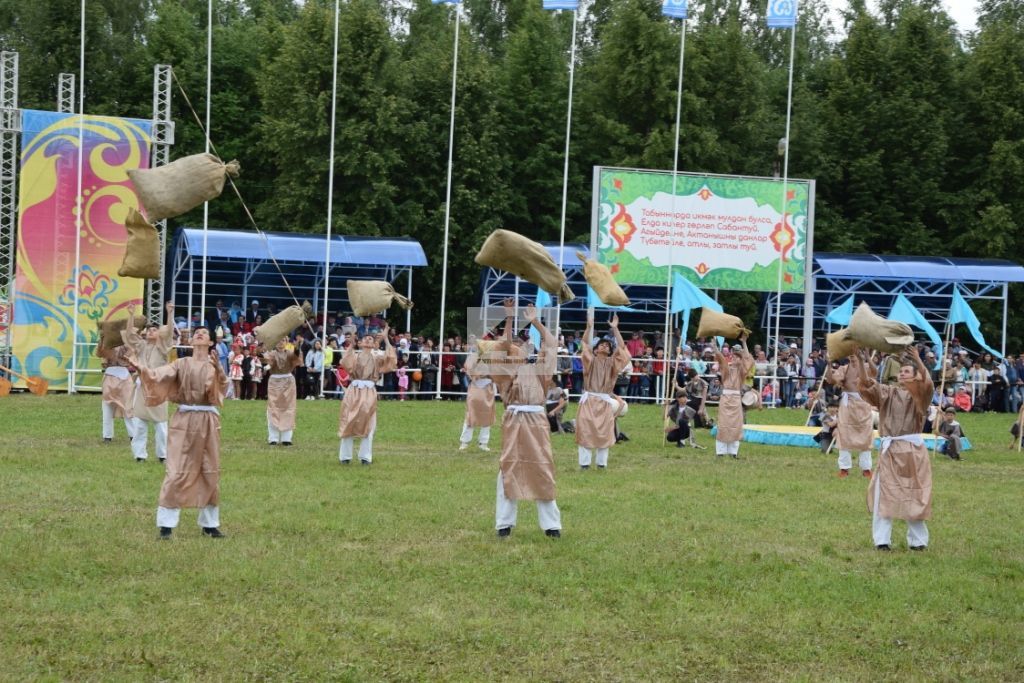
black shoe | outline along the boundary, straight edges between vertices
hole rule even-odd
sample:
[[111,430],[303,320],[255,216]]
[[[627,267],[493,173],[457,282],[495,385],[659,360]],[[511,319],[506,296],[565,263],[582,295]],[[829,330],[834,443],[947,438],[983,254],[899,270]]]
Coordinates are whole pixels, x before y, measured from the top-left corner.
[[361,459],[360,460],[361,465],[367,466],[371,464],[371,463],[369,460]]
[[351,460],[350,459],[348,460],[340,460],[340,464],[345,465],[349,465],[351,464]]
[[145,460],[145,458],[137,457],[135,459],[136,462],[144,462]]
[[511,527],[505,527],[497,530],[497,536],[500,538],[505,538],[511,536]]
[[270,446],[274,446],[278,445],[278,442],[274,441],[268,441],[268,445]]
[[169,527],[159,527],[159,540],[170,540],[172,537],[173,528]]
[[607,467],[604,465],[598,465],[596,466],[600,469],[604,469]]
[[159,458],[159,462],[161,463],[165,463],[166,462],[166,458]]
[[909,550],[914,551],[924,551],[928,548],[927,547],[926,545],[921,545],[919,546],[911,546],[910,545]]
[[545,535],[552,538],[560,538],[561,534],[559,529],[549,529],[545,531]]
[[290,441],[285,441],[280,445],[285,446],[292,446],[292,442]]
[[683,441],[679,441],[676,443],[676,447],[679,448],[685,448],[686,446],[685,442]]
[[203,527],[202,532],[203,534],[212,538],[224,538],[227,536],[221,532],[218,527]]
[[103,442],[108,443],[112,442],[112,438],[108,438],[104,437],[103,440]]
[[580,468],[581,470],[585,470],[589,469],[589,465],[581,465]]
[[891,546],[888,544],[880,544],[876,546],[876,549],[880,551],[885,551],[887,552],[892,550]]

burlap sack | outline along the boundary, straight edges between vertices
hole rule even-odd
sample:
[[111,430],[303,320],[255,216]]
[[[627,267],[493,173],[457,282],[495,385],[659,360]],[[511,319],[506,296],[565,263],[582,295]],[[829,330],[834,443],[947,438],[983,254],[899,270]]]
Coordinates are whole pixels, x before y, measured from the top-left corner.
[[829,361],[837,361],[846,358],[855,353],[858,347],[857,342],[850,338],[848,329],[844,328],[827,335],[826,340],[827,355]]
[[[97,321],[97,327],[100,335],[99,350],[111,350],[123,344],[121,332],[127,328],[127,318],[117,320]],[[135,326],[140,334],[147,324],[145,318],[140,317],[135,320]]]
[[565,275],[542,245],[514,232],[500,229],[491,233],[475,258],[476,263],[512,273],[538,286],[564,303],[572,301],[575,297],[567,283]]
[[750,330],[746,329],[738,317],[715,311],[703,306],[697,336],[698,338],[705,337],[719,336],[729,339],[737,339],[743,334],[749,334]]
[[379,313],[388,309],[394,303],[407,310],[413,307],[412,301],[396,292],[390,283],[383,281],[368,281],[348,280],[346,284],[349,298],[353,312],[360,317]]
[[575,252],[580,260],[584,262],[584,276],[589,285],[605,305],[612,306],[629,306],[631,302],[617,282],[608,268],[594,259],[588,259],[582,251]]
[[203,153],[182,158],[163,166],[154,168],[129,170],[127,173],[145,210],[147,219],[152,223],[183,214],[205,202],[218,197],[222,192],[226,175],[237,177],[239,173],[239,163],[235,161],[224,163],[213,154]]
[[287,336],[294,330],[306,322],[306,314],[299,305],[292,305],[273,316],[267,321],[255,329],[255,334],[259,342],[263,343],[266,349],[273,349],[279,341]]
[[136,209],[130,209],[125,224],[128,237],[123,263],[118,271],[118,276],[144,279],[158,279],[160,267],[160,241],[158,232]]
[[895,353],[904,350],[906,346],[913,343],[914,339],[913,331],[907,324],[896,321],[887,320],[877,315],[866,302],[862,302],[851,317],[848,329],[849,338],[862,346],[888,353]]

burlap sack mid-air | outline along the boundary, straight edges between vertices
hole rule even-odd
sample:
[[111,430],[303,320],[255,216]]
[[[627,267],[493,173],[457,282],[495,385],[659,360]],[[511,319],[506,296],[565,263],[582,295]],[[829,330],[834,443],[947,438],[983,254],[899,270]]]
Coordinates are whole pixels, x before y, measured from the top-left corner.
[[267,321],[255,329],[255,334],[259,342],[263,344],[266,349],[271,350],[276,346],[279,341],[287,336],[294,330],[306,322],[306,314],[300,306],[292,305],[273,316]]
[[848,329],[844,328],[826,335],[826,344],[828,359],[830,361],[837,361],[846,358],[855,353],[858,347],[857,342],[850,338]]
[[[127,328],[127,318],[117,320],[97,321],[97,326],[100,336],[100,348],[103,350],[110,350],[122,345],[123,343],[121,332]],[[136,318],[135,326],[140,333],[147,325],[145,318]]]
[[905,323],[885,319],[877,315],[866,302],[862,302],[851,317],[848,329],[849,338],[862,346],[888,353],[896,353],[904,350],[906,346],[913,343],[914,337],[912,329]]
[[491,233],[475,257],[475,262],[481,265],[496,268],[516,275],[538,286],[564,303],[572,301],[575,297],[567,283],[565,275],[542,245],[514,232],[500,229]]
[[379,313],[388,309],[394,303],[407,310],[413,307],[412,301],[396,292],[390,283],[383,281],[348,280],[346,284],[350,302],[354,313],[359,316],[365,316]]
[[202,153],[185,157],[156,168],[131,170],[127,172],[145,211],[147,219],[152,223],[183,214],[205,202],[218,197],[222,192],[227,174],[237,178],[240,164],[236,161],[225,163],[212,154]]
[[158,279],[160,275],[160,243],[159,234],[155,227],[149,224],[139,212],[133,208],[129,210],[125,225],[128,236],[123,262],[118,271],[118,276],[144,279]]
[[631,303],[628,297],[616,281],[608,267],[593,259],[588,259],[582,251],[575,252],[579,259],[584,262],[584,276],[589,285],[605,305],[612,306],[629,306]]
[[738,317],[716,311],[703,306],[697,337],[702,338],[715,336],[730,339],[736,339],[745,334],[750,334],[749,330],[745,328],[743,323]]

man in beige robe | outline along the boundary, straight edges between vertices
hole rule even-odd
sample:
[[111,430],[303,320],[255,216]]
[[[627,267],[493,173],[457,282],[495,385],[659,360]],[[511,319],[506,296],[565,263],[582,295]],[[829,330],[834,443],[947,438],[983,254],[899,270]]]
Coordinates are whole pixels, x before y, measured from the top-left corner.
[[610,447],[616,442],[616,431],[615,418],[620,409],[620,399],[614,395],[614,388],[618,375],[631,364],[631,357],[618,328],[618,317],[615,313],[609,326],[614,338],[614,350],[611,340],[600,339],[595,347],[593,343],[593,316],[589,314],[581,351],[581,358],[583,369],[583,389],[577,414],[575,438],[578,448],[578,463],[582,470],[588,469],[596,449],[596,466],[603,469],[607,466]]
[[556,498],[553,454],[551,449],[549,424],[545,412],[546,389],[557,367],[557,340],[536,318],[537,313],[532,303],[524,311],[524,319],[541,334],[541,346],[536,363],[526,363],[526,354],[512,344],[511,337],[514,315],[513,302],[507,299],[504,303],[506,315],[506,337],[502,349],[507,356],[494,362],[489,373],[496,383],[505,404],[502,426],[503,438],[496,492],[496,530],[500,538],[508,537],[516,523],[518,500],[532,500],[536,502],[539,524],[548,537],[559,537],[562,526]]
[[[840,401],[838,424],[835,437],[839,455],[837,462],[839,478],[847,477],[852,467],[852,451],[860,452],[858,463],[864,477],[870,478],[872,471],[872,451],[874,436],[872,408],[859,394],[860,373],[852,361],[835,369],[830,365],[826,368],[824,380],[843,391]],[[877,370],[869,360],[865,370],[873,377],[876,376]]]
[[741,398],[742,390],[747,375],[754,366],[754,360],[747,348],[745,334],[739,338],[741,344],[735,345],[728,357],[718,348],[717,340],[712,339],[714,354],[720,369],[722,392],[719,404],[716,443],[716,456],[720,457],[727,454],[734,458],[738,458],[738,451],[743,432],[744,416]]
[[[166,305],[166,324],[162,327],[151,323],[145,329],[145,339],[135,329],[135,304],[128,305],[128,325],[121,333],[124,345],[143,367],[156,368],[167,364],[169,352],[173,343],[173,320],[174,304],[170,301]],[[156,455],[161,463],[165,462],[166,456],[168,421],[168,407],[166,402],[151,407],[146,404],[145,392],[142,388],[141,379],[136,379],[132,399],[133,429],[131,445],[136,462],[143,462],[148,458],[147,445],[150,424],[153,424]]]
[[277,344],[275,349],[263,355],[264,360],[269,366],[270,375],[267,388],[267,421],[269,445],[292,446],[293,434],[296,422],[296,411],[297,397],[296,380],[292,371],[304,362],[298,345],[293,351],[287,350],[287,339],[282,339]]
[[207,329],[200,327],[191,336],[192,355],[155,369],[136,363],[145,392],[148,405],[154,406],[169,400],[179,405],[170,422],[166,469],[157,510],[157,522],[162,540],[169,539],[178,523],[182,506],[199,508],[198,523],[204,535],[220,539],[225,535],[219,530],[220,418],[218,409],[223,403],[229,383],[215,351],[211,353],[211,338]]
[[460,438],[460,452],[468,449],[473,437],[474,429],[479,428],[478,444],[481,451],[489,451],[489,441],[491,428],[495,421],[495,385],[491,378],[484,373],[479,362],[478,353],[474,352],[467,359],[464,368],[470,380],[466,401],[466,414]]
[[102,437],[104,442],[112,442],[114,435],[114,419],[119,417],[124,419],[126,430],[130,438],[134,436],[132,413],[132,403],[134,386],[129,369],[130,364],[126,357],[128,351],[123,344],[110,349],[104,349],[103,338],[97,343],[96,354],[103,361],[102,366],[103,370],[101,412],[102,418]]
[[926,521],[931,515],[932,481],[931,464],[921,433],[934,390],[930,374],[913,346],[908,346],[905,360],[900,363],[897,387],[880,384],[867,372],[859,355],[854,358],[854,364],[859,366],[861,396],[878,410],[881,445],[877,467],[868,489],[868,510],[873,514],[872,529],[874,543],[879,550],[891,550],[892,519],[905,519],[908,525],[907,540],[910,550],[924,550],[930,541]]
[[378,339],[372,334],[364,335],[359,341],[358,350],[353,346],[344,352],[341,364],[351,379],[342,401],[338,435],[341,439],[339,461],[346,465],[351,463],[355,437],[361,438],[359,456],[361,464],[370,465],[372,461],[372,446],[377,420],[377,396],[376,383],[383,375],[396,369],[397,365],[396,353],[388,337],[388,325],[384,324],[381,334],[385,347],[383,355],[378,352]]

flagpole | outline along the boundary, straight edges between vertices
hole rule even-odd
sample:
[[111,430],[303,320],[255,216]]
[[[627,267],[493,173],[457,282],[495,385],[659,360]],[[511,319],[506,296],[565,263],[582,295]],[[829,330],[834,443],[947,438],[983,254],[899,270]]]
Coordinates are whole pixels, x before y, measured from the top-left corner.
[[[459,35],[459,28],[461,21],[461,3],[456,2],[455,32],[454,37],[453,60],[449,140],[445,209],[443,258],[442,271],[442,288],[438,350],[439,354],[444,345],[446,302],[446,291],[448,260],[448,250],[450,218],[455,120],[455,113]],[[438,380],[435,390],[435,399],[441,400],[441,384]]]
[[938,404],[938,410],[932,430],[934,439],[932,452],[934,457],[937,452],[938,444],[938,436],[940,421],[944,413],[942,405],[945,394],[946,376],[946,370],[945,355],[948,351],[955,323],[948,323],[946,328],[945,345],[941,351],[941,355],[939,362],[941,375]]
[[69,377],[67,390],[69,394],[76,393],[78,353],[78,341],[79,327],[78,322],[80,297],[81,241],[82,227],[84,225],[82,196],[83,184],[84,138],[84,100],[85,82],[84,78],[85,58],[85,0],[81,0],[80,13],[80,43],[78,97],[78,152],[76,178],[75,239],[75,268],[72,274],[72,282],[74,289],[72,320],[72,348],[71,371]]
[[[781,246],[781,234],[784,234],[786,224],[788,188],[788,166],[789,158],[793,79],[795,48],[796,17],[794,16],[791,32],[790,53],[788,80],[783,173],[782,203],[781,207],[782,217],[780,227],[782,231],[780,235],[780,250],[777,285],[775,341],[775,376],[776,390],[781,396],[781,383],[779,373],[781,358],[781,342],[780,338],[781,316],[781,303],[785,248]],[[809,353],[809,349],[803,350]]]
[[[335,150],[337,76],[339,21],[339,0],[335,0],[334,9],[333,44],[331,113],[330,132],[327,207],[324,285],[323,311],[324,311],[321,339],[323,357],[326,358],[327,342],[327,317],[329,309],[329,276],[331,265],[332,222],[333,210],[333,193]],[[322,359],[320,375],[320,395],[324,397],[324,380],[326,365]]]
[[[205,137],[205,151],[208,155],[210,151],[210,128],[212,85],[212,4],[213,0],[208,0],[207,62],[206,81]],[[201,277],[202,281],[200,297],[200,324],[204,323],[204,317],[206,313],[205,305],[207,280],[207,256],[208,234],[209,202],[203,204],[203,237]],[[209,330],[211,338],[215,340],[215,330]],[[193,305],[190,300],[189,305]]]
[[[564,155],[563,182],[561,203],[559,254],[559,269],[564,272],[564,256],[569,164],[574,82],[574,72],[577,35],[578,12],[574,9],[572,13],[573,18],[572,25],[571,45],[569,69],[568,99]],[[561,297],[559,297],[557,305],[554,332],[556,340],[559,334],[561,305]]]

